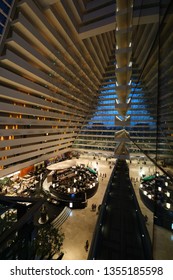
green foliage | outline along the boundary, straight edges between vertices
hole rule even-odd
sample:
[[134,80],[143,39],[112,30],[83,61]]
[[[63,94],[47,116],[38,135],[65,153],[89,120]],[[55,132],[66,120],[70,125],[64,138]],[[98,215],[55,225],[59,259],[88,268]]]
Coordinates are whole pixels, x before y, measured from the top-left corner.
[[0,186],[10,186],[13,182],[10,178],[6,177],[5,178],[0,180]]
[[54,254],[60,251],[62,247],[64,238],[64,235],[59,229],[55,228],[50,224],[46,224],[44,225],[38,229],[37,237],[34,240],[32,245],[33,245],[35,253],[35,255],[41,259],[46,258],[48,258]]
[[16,223],[17,217],[17,212],[15,211],[11,211],[10,209],[10,214],[8,209],[4,215],[1,215],[0,224],[0,235],[5,231],[6,231],[11,228],[14,224],[15,221]]

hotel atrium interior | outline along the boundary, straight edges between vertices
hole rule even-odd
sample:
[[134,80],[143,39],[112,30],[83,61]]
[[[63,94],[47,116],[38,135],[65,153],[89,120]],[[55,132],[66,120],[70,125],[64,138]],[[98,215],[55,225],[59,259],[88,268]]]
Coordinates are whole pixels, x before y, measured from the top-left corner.
[[[165,203],[171,220],[164,230],[169,232],[168,243],[170,250],[169,255],[164,255],[165,259],[173,259],[173,210],[173,27],[173,1],[169,0],[0,0],[0,206],[0,214],[3,221],[5,211],[16,203],[31,203],[30,214],[38,210],[43,202],[26,197],[22,201],[22,195],[18,194],[16,199],[3,188],[3,180],[19,175],[25,177],[30,172],[65,159],[76,159],[85,158],[87,162],[100,159],[104,162],[112,162],[114,168],[118,160],[127,162],[129,170],[134,163],[143,164],[141,169],[151,165],[155,168],[152,175],[161,174],[167,178],[164,183],[167,188],[169,180],[169,188],[165,190],[169,199]],[[10,235],[2,233],[0,240],[0,244],[4,244],[6,253]],[[152,242],[157,239],[155,235],[155,227],[165,223],[153,224]],[[96,255],[90,248],[89,258],[94,259]],[[143,200],[146,205],[145,195],[141,194],[138,200]],[[7,254],[1,250],[0,254],[3,259]],[[106,258],[118,258],[115,253]],[[152,221],[156,221],[153,209]],[[7,258],[15,258],[10,252]],[[104,252],[98,258],[104,259]],[[16,216],[22,216],[22,211]],[[164,244],[160,250],[164,251]],[[104,183],[100,182],[99,187]]]

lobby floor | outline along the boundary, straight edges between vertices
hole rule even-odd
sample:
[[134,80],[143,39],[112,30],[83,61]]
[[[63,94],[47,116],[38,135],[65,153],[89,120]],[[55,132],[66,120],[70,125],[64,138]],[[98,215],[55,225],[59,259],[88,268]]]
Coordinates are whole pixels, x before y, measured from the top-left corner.
[[[97,205],[97,208],[102,202],[103,197],[107,186],[112,169],[110,166],[110,161],[111,160],[107,161],[103,158],[93,160],[93,157],[88,158],[81,156],[77,161],[78,164],[87,164],[91,167],[98,167],[99,177],[99,187],[97,193],[93,197],[88,200],[88,206],[84,209],[72,209],[71,215],[67,219],[61,227],[62,232],[65,234],[65,238],[62,250],[64,253],[63,260],[87,260],[88,254],[85,249],[86,240],[88,240],[90,246],[98,215],[97,210],[92,212],[92,205],[93,203]],[[153,253],[154,259],[159,260],[173,259],[173,232],[167,230],[163,228],[153,225],[153,213],[147,209],[140,199],[138,190],[140,182],[139,183],[140,174],[141,172],[146,175],[152,174],[156,171],[154,166],[148,161],[146,165],[138,164],[136,160],[133,160],[133,162],[129,163],[130,173],[136,194],[137,198],[143,214],[148,216],[147,227],[152,241],[153,247]],[[106,177],[102,178],[101,174],[106,173]]]

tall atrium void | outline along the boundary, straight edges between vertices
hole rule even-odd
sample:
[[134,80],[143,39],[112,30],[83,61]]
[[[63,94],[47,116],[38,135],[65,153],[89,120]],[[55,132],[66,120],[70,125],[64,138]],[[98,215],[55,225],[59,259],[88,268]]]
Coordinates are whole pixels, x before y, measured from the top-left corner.
[[23,1],[2,0],[1,4],[0,47],[1,80],[0,93],[0,123],[1,129],[0,140],[0,177],[5,176],[21,169],[71,151],[95,153],[100,153],[116,157],[124,150],[127,157],[139,156],[143,153],[154,160],[173,161],[173,91],[172,66],[173,56],[172,47],[173,43],[172,28],[173,21],[172,17],[173,7],[172,1],[166,0],[142,1],[138,0],[120,1],[102,0],[98,1],[80,0]]

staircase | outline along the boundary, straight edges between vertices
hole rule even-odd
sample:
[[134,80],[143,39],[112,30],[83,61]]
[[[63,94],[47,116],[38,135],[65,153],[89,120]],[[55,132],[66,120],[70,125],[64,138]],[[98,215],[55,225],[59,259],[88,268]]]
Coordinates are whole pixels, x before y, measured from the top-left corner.
[[62,225],[69,216],[71,212],[71,209],[69,207],[65,207],[63,210],[51,223],[53,226],[53,227],[58,228]]

